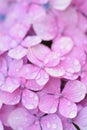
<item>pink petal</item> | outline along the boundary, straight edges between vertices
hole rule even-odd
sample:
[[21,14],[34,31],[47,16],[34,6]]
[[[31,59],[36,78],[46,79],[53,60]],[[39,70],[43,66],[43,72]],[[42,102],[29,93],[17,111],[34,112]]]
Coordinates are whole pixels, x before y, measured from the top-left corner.
[[65,71],[63,67],[59,65],[58,66],[50,68],[48,68],[46,67],[45,69],[47,73],[51,76],[56,77],[60,77],[64,75],[65,73]]
[[5,78],[3,74],[3,73],[0,72],[0,86],[4,84],[5,80]]
[[70,118],[74,118],[77,114],[77,107],[75,103],[71,102],[68,100],[64,98],[61,98],[60,101],[59,106],[59,110],[60,114],[64,116],[65,117]]
[[48,82],[44,87],[43,91],[45,92],[43,93],[47,93],[56,95],[57,93],[57,96],[59,92],[60,93],[61,84],[61,80],[57,78],[50,77],[49,81]]
[[77,14],[79,15],[79,23],[78,21],[79,27],[82,31],[83,32],[85,33],[87,29],[87,24],[86,19],[81,13]]
[[28,80],[25,86],[27,86],[25,87],[31,90],[37,91],[42,89],[44,86],[45,85],[39,85],[35,80],[32,79]]
[[43,94],[45,95],[40,96],[39,107],[40,110],[45,113],[55,113],[57,110],[58,103],[58,99],[56,99],[53,95],[49,95]]
[[41,130],[41,128],[39,122],[36,122],[36,123],[28,127],[27,130]]
[[44,65],[47,67],[52,67],[58,65],[58,64],[60,61],[60,55],[59,54],[55,52],[52,52],[48,54],[44,60]]
[[23,40],[25,41],[22,41],[21,45],[24,47],[31,47],[36,45],[40,43],[41,41],[40,37],[36,36],[28,36]]
[[65,10],[70,4],[72,0],[62,0],[64,1],[58,0],[51,0],[51,4],[53,5],[53,8],[60,10]]
[[[11,112],[15,109],[15,105],[3,105],[1,110],[0,117],[2,122],[5,126],[9,127],[8,121],[8,117]],[[0,128],[0,130],[1,130],[1,129]],[[6,130],[7,130],[7,129],[6,128]]]
[[14,105],[19,103],[20,99],[20,93],[22,93],[18,90],[14,91],[13,93],[3,92],[5,91],[0,91],[0,98],[3,103],[9,105]]
[[37,85],[44,85],[48,82],[49,78],[49,75],[43,70],[39,70],[41,71],[37,74],[36,78],[36,82],[39,84]]
[[84,100],[84,98],[86,94],[86,88],[84,84],[80,81],[76,80],[72,81],[68,81],[65,86],[62,93],[64,96],[64,97],[68,99],[72,102],[80,102],[83,98]]
[[73,46],[73,42],[71,38],[66,36],[61,36],[63,37],[57,37],[54,41],[52,47],[52,48],[55,52],[56,50],[58,54],[59,52],[61,56],[62,56],[68,53],[72,50]]
[[0,56],[0,71],[4,74],[2,75],[7,75],[7,67],[8,69],[7,62],[7,57],[4,57]]
[[20,85],[20,83],[18,79],[8,77],[5,82],[0,88],[2,91],[10,92],[11,93],[17,89]]
[[81,130],[86,130],[87,128],[87,107],[84,107],[78,114],[74,121],[74,123],[78,125],[79,126]]
[[39,99],[36,93],[33,92],[29,90],[24,90],[22,96],[22,103],[25,107],[25,108],[29,109],[33,109],[37,108],[39,100]]
[[8,52],[8,56],[10,56],[10,57],[18,60],[24,57],[27,53],[27,49],[26,49],[19,45],[20,46],[15,47],[17,48],[12,49]]
[[21,68],[20,75],[22,77],[26,79],[35,79],[38,74],[40,70],[41,69],[35,66],[30,64],[27,64],[25,65]]
[[34,29],[37,35],[43,40],[51,40],[56,36],[58,31],[57,26],[56,18],[53,16],[55,15],[49,14],[47,15],[46,15],[43,17],[38,21],[33,24]]
[[20,108],[17,108],[10,113],[8,118],[8,122],[11,128],[13,129],[17,129],[17,130],[21,129],[25,129],[30,125],[32,124],[34,120],[34,116],[31,115],[26,109],[21,107],[22,108],[18,107]]
[[86,15],[87,17],[87,7],[86,9],[87,5],[87,1],[85,0],[84,2],[80,7],[80,11]]
[[62,116],[63,121],[62,119],[63,127],[63,129],[66,130],[77,130],[73,124],[73,120],[70,118],[64,118],[64,120]]
[[[46,56],[50,51],[50,49],[44,45],[40,44],[37,45],[33,47],[31,47],[28,49],[28,53],[27,56],[29,60],[33,63],[38,66],[42,66],[44,64],[42,63]],[[43,50],[43,51],[42,52],[42,50]]]
[[59,117],[55,114],[49,114],[51,115],[44,116],[41,120],[41,125],[43,130],[50,130],[48,129],[53,130],[63,130],[62,122],[61,121]]

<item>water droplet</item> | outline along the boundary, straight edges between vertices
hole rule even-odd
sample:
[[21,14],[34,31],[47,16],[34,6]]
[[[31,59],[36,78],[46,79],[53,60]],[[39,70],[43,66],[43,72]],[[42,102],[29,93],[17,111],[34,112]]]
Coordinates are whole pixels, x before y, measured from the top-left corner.
[[57,124],[52,124],[52,128],[55,129],[57,128]]
[[34,106],[31,104],[29,104],[28,107],[30,109],[34,109]]
[[69,116],[70,118],[74,118],[76,115],[76,111],[71,111],[73,112],[70,112]]
[[71,102],[69,100],[67,103],[68,106],[71,106]]
[[33,93],[30,93],[29,97],[31,98],[35,95]]
[[74,65],[79,65],[79,62],[76,58],[74,61]]
[[57,109],[58,108],[54,107],[50,109],[50,113],[55,113]]
[[35,95],[34,100],[38,100],[38,97],[36,96]]
[[47,128],[50,128],[51,126],[49,122],[47,122]]

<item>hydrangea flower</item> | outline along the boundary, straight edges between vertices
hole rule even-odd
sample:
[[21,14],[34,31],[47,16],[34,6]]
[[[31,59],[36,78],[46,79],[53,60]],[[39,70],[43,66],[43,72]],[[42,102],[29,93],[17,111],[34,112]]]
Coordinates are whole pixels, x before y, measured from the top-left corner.
[[87,128],[86,120],[87,116],[86,118],[87,107],[82,108],[80,111],[79,111],[77,116],[75,118],[71,119],[62,117],[63,124],[64,126],[64,130],[69,130],[67,129],[73,130],[77,130],[77,129],[74,124],[77,124],[81,130],[86,130]]
[[[57,110],[58,109],[62,116],[63,115],[65,117],[70,118],[74,118],[77,114],[77,108],[75,103],[77,103],[81,101],[85,96],[86,92],[86,88],[84,84],[77,80],[72,81],[68,81],[65,86],[63,90],[62,91],[61,93],[60,86],[60,80],[58,83],[58,79],[54,79],[56,78],[52,79],[47,83],[47,84],[41,93],[39,94],[40,96],[39,109],[44,112],[47,113],[55,113]],[[47,102],[48,100],[48,104]]]
[[[57,130],[58,129],[63,130],[63,128],[61,120],[58,116],[57,114],[52,114],[45,116],[43,113],[42,117],[40,114],[36,113],[36,115],[34,115],[30,114],[30,112],[23,108],[16,108],[16,109],[12,111],[9,115],[8,120],[8,122],[12,129],[13,128],[14,130],[19,129],[17,130],[21,129],[25,130],[23,129],[36,130],[34,129],[38,130],[45,129],[43,130],[48,130],[50,128],[51,130],[55,130],[53,129]],[[21,114],[22,113],[24,114]]]
[[87,0],[0,0],[0,130],[49,130],[86,130],[87,128],[87,92],[87,54]]

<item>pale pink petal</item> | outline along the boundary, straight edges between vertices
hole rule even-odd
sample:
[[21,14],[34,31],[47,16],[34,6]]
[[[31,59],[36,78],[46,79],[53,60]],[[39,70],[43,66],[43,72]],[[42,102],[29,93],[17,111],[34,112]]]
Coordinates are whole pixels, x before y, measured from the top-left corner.
[[19,77],[19,75],[20,71],[23,66],[23,60],[22,59],[20,60],[15,60],[11,61],[11,63],[9,65],[8,75],[11,76],[15,77]]
[[36,45],[40,43],[41,41],[40,37],[36,36],[27,36],[21,43],[22,46],[27,47],[31,47]]
[[11,38],[9,36],[4,34],[5,35],[1,35],[0,33],[0,51],[6,51],[10,49],[10,43],[9,45]]
[[0,90],[12,93],[14,91],[20,86],[20,81],[18,79],[14,78],[12,78],[8,77],[4,83],[0,88]]
[[86,94],[86,87],[81,81],[75,80],[73,81],[68,81],[65,86],[62,93],[64,96],[66,98],[72,102],[80,102],[83,98],[84,100],[84,98]]
[[[78,46],[78,47],[82,48],[87,51],[87,48],[84,47],[87,45],[87,38],[85,34],[83,33],[81,29],[77,28],[76,29],[76,25],[75,27],[71,26],[66,29],[65,30],[65,35],[67,35],[71,37],[72,37],[73,41],[74,41],[74,45]],[[77,52],[77,53],[82,50],[82,49]],[[84,42],[81,42],[82,41]],[[83,45],[84,45],[84,46],[83,47]],[[80,53],[80,55],[81,55],[81,54]]]
[[[76,27],[78,23],[79,24],[81,22],[78,22],[78,13],[76,9],[74,8],[72,7],[74,6],[72,6],[68,7],[65,11],[58,11],[58,15],[57,13],[58,17],[58,23],[59,25],[63,24],[62,26],[65,27],[60,30],[61,31],[63,32],[64,30],[68,30],[64,28],[71,27]],[[71,18],[71,16],[72,16],[72,17]],[[72,18],[73,18],[73,19],[72,20]],[[61,24],[59,24],[59,23],[60,23]],[[60,27],[61,26],[59,26],[59,27]],[[65,35],[65,37],[66,37],[66,36]],[[74,42],[74,44],[75,44],[75,43]]]
[[41,69],[35,66],[30,64],[27,64],[25,65],[21,68],[20,75],[22,77],[26,79],[35,79],[38,74],[40,70]]
[[58,54],[59,52],[61,56],[62,56],[68,53],[72,50],[73,46],[73,42],[71,38],[66,36],[61,36],[63,37],[57,37],[54,41],[52,46],[52,50],[57,51]]
[[39,4],[45,4],[50,0],[37,0],[39,1],[35,0],[32,0],[32,2]]
[[63,67],[59,65],[58,66],[50,68],[48,68],[46,67],[45,69],[47,73],[51,76],[56,77],[60,77],[64,75],[65,73],[65,71]]
[[32,124],[34,120],[34,116],[31,115],[26,109],[21,107],[22,108],[18,107],[20,108],[17,108],[10,113],[8,118],[8,122],[11,128],[17,130],[15,129],[19,130],[23,130],[21,129],[26,130],[27,127]]
[[28,30],[27,26],[25,26],[21,23],[19,22],[15,22],[12,26],[9,31],[9,35],[15,39],[19,41],[23,39],[26,34]]
[[40,110],[45,113],[55,113],[57,110],[58,103],[58,99],[56,99],[54,95],[47,95],[45,94],[40,96],[39,107]]
[[[31,46],[28,50],[28,52],[27,56],[30,61],[36,65],[41,67],[43,64],[44,63],[42,63],[45,58],[50,51],[50,49],[44,45],[40,44],[37,45],[32,47]],[[43,51],[42,52],[42,50],[43,50]]]
[[39,85],[36,81],[36,80],[31,79],[27,81],[26,85],[25,85],[27,89],[33,90],[36,91],[40,90],[45,86],[43,85]]
[[70,4],[72,0],[51,0],[51,5],[52,3],[53,8],[60,10],[65,10]]
[[55,15],[49,14],[45,16],[38,21],[33,24],[34,29],[37,35],[43,40],[51,40],[56,36],[58,31],[57,26],[56,18],[53,16]]
[[70,118],[74,118],[77,114],[77,107],[75,103],[71,102],[68,100],[64,98],[61,98],[60,101],[59,106],[59,110],[60,114],[64,116],[65,117]]
[[3,104],[2,100],[0,98],[0,110]]
[[75,58],[78,59],[82,67],[86,62],[86,56],[85,52],[82,47],[79,47],[75,46],[71,52],[71,54],[70,55]]
[[29,23],[32,23],[30,24],[34,23],[40,19],[42,19],[46,14],[46,13],[43,7],[40,6],[36,4],[31,4],[29,8],[28,16],[29,18]]
[[13,93],[3,92],[5,91],[0,91],[0,98],[2,102],[3,103],[9,105],[13,105],[18,104],[20,100],[20,95],[21,97],[20,93],[22,93],[18,90],[14,91]]
[[[69,53],[68,56],[63,59],[65,60],[62,60],[61,65],[64,69],[65,70],[65,74],[64,77],[69,79],[73,79],[73,74],[76,73],[80,72],[81,70],[81,65],[79,59],[75,58],[72,54],[72,57]],[[77,77],[76,76],[76,78],[77,78]]]
[[33,92],[29,90],[24,90],[22,96],[22,103],[25,107],[25,108],[29,109],[33,109],[37,108],[39,100],[39,99],[36,93]]
[[41,125],[43,130],[50,130],[48,129],[53,130],[63,130],[63,126],[61,120],[58,116],[59,115],[53,114],[49,114],[51,115],[44,116],[41,120]]
[[44,85],[48,82],[49,78],[49,76],[43,69],[41,70],[40,71],[37,75],[36,78],[36,82],[40,85]]
[[87,107],[84,107],[78,114],[76,118],[74,119],[74,123],[78,125],[81,130],[86,130],[87,128]]
[[27,53],[27,49],[26,49],[23,47],[19,45],[20,46],[16,46],[18,47],[12,49],[8,52],[8,56],[10,56],[10,57],[18,60],[24,57]]
[[44,65],[47,67],[52,67],[58,65],[60,61],[60,55],[59,54],[55,52],[52,52],[48,54],[44,60]]
[[2,122],[0,120],[0,130],[4,130],[4,128]]

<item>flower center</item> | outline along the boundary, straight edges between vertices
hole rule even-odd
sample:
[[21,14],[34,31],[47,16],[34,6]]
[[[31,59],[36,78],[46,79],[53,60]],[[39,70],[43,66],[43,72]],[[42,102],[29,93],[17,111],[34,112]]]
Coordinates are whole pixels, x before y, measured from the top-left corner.
[[0,14],[0,22],[4,21],[6,17],[5,14]]
[[66,119],[68,120],[68,123],[72,123],[73,122],[71,118]]
[[43,6],[47,11],[50,7],[50,3],[49,2],[45,4]]

